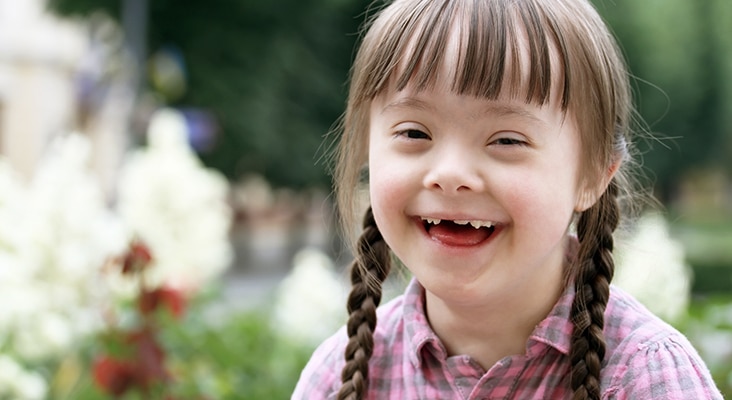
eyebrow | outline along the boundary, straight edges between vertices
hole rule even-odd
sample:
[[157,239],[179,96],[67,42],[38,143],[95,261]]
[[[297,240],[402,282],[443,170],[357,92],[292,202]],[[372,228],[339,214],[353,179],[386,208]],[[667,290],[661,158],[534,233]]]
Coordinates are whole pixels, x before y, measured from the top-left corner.
[[383,114],[394,109],[414,109],[418,110],[431,112],[435,111],[435,107],[428,103],[424,101],[411,97],[404,97],[397,100],[388,104],[382,108],[381,113]]
[[484,115],[496,114],[500,117],[517,117],[529,120],[541,124],[545,124],[545,121],[540,118],[533,113],[528,110],[519,106],[516,106],[504,104],[490,104],[484,109],[483,114]]
[[[522,107],[509,104],[490,102],[477,116],[496,115],[499,117],[518,117],[542,124],[546,124],[546,122],[528,110]],[[383,114],[394,109],[414,109],[429,112],[435,112],[436,108],[432,104],[413,97],[404,97],[388,104],[382,108],[381,113]]]

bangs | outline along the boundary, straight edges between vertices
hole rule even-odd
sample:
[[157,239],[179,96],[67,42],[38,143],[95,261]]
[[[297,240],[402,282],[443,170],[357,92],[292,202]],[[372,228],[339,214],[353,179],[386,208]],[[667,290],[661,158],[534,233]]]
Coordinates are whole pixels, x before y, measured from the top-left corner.
[[[384,16],[372,28],[366,37],[360,55],[366,71],[372,71],[367,76],[355,77],[356,93],[361,93],[363,102],[372,99],[391,85],[399,92],[408,86],[420,91],[432,88],[439,79],[450,79],[450,89],[455,93],[494,100],[503,95],[541,105],[548,103],[552,97],[552,89],[561,90],[559,97],[562,110],[566,110],[569,103],[568,68],[563,44],[557,34],[556,24],[533,1],[477,1],[423,0],[417,6],[403,7],[398,0],[389,9],[390,15]],[[560,65],[552,65],[552,48],[557,48],[558,57],[554,60]],[[457,40],[456,50],[450,43]]]

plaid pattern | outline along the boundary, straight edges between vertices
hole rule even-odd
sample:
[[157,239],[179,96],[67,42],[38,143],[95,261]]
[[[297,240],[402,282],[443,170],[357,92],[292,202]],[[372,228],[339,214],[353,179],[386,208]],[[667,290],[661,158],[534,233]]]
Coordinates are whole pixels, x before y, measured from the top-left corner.
[[[468,356],[447,356],[446,350],[428,324],[424,311],[424,290],[416,280],[412,280],[404,294],[379,308],[374,353],[370,364],[369,399],[571,399],[569,380],[570,367],[569,352],[572,326],[568,318],[574,294],[573,286],[567,289],[546,319],[537,326],[528,340],[526,355],[505,357],[486,372]],[[605,335],[607,350],[601,375],[602,399],[722,399],[703,361],[684,336],[652,314],[628,294],[613,286],[606,314]],[[292,399],[335,399],[340,385],[340,374],[344,363],[343,354],[348,338],[342,328],[317,349],[302,374]]]

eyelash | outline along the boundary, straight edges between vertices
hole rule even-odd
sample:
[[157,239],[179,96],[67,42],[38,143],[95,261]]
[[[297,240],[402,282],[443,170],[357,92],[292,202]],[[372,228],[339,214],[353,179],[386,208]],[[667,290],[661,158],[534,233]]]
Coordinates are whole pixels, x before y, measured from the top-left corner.
[[[397,136],[403,137],[409,140],[430,140],[431,138],[428,134],[418,129],[405,129],[396,132]],[[527,142],[516,138],[510,137],[503,137],[495,140],[490,143],[495,145],[502,146],[527,146]]]
[[420,130],[416,129],[407,129],[396,132],[397,136],[402,136],[406,138],[407,139],[411,140],[430,139],[430,136]]
[[526,142],[519,139],[509,137],[505,137],[503,138],[499,138],[493,141],[492,143],[500,146],[512,146],[510,145],[526,146],[527,144]]

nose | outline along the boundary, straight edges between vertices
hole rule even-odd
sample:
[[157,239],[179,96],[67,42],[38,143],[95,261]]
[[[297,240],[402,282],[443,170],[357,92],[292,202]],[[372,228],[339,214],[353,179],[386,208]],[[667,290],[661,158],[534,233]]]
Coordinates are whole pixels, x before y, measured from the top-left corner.
[[426,188],[439,191],[445,194],[456,194],[462,192],[480,192],[484,191],[486,186],[485,180],[480,171],[480,163],[475,158],[470,149],[465,149],[458,147],[444,150],[436,154],[432,161],[432,163],[424,177],[423,183]]

